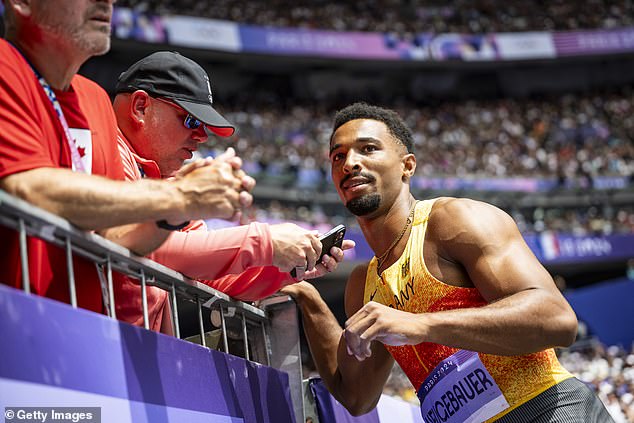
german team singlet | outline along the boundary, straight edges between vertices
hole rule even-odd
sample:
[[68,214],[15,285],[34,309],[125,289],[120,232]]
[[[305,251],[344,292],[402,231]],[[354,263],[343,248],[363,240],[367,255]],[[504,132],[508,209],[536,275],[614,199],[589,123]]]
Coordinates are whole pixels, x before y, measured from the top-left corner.
[[[417,391],[421,404],[421,412],[426,423],[480,422],[493,421],[558,383],[573,376],[560,365],[553,349],[520,356],[500,356],[456,349],[432,343],[424,342],[414,346],[410,345],[395,347],[385,346],[406,374]],[[424,262],[423,247],[427,224],[434,200],[417,202],[411,233],[404,251],[400,258],[382,273],[382,279],[377,274],[377,257],[372,259],[367,270],[363,302],[375,301],[402,311],[414,313],[424,313],[483,306],[487,304],[476,288],[465,288],[452,286],[440,281],[430,274]]]

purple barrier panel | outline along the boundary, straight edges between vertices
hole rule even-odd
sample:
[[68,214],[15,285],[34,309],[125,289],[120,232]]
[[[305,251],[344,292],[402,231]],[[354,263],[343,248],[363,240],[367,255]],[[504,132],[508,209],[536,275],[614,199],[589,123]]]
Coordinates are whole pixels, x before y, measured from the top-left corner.
[[623,28],[612,30],[576,31],[557,32],[553,33],[553,39],[556,51],[558,56],[587,55],[629,52],[634,51],[634,28]]
[[[0,406],[12,406],[9,400],[20,405],[41,406],[45,398],[34,393],[45,392],[47,397],[69,399],[72,405],[102,407],[102,416],[117,416],[117,422],[180,422],[186,414],[188,421],[264,422],[294,422],[288,374],[277,370],[167,336],[115,321],[100,315],[0,285],[0,330],[3,340],[3,356],[0,362]],[[58,402],[52,406],[64,406]]]
[[348,32],[298,29],[292,28],[269,28],[244,25],[239,27],[242,51],[249,52],[295,55],[342,57],[353,59],[368,59],[397,60],[401,58],[398,50],[388,48],[385,37],[379,33]]

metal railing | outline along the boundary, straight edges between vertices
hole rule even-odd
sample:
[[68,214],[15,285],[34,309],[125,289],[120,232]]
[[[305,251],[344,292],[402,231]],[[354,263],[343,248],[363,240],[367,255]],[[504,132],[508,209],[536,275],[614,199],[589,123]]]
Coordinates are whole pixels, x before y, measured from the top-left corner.
[[[73,255],[81,256],[103,267],[108,291],[109,306],[108,310],[111,317],[116,319],[112,272],[117,271],[140,280],[144,325],[148,329],[148,310],[146,286],[156,286],[168,292],[170,297],[175,336],[181,338],[177,297],[189,300],[197,305],[201,343],[205,345],[203,317],[203,308],[219,311],[223,328],[226,328],[226,320],[228,312],[233,315],[238,314],[242,320],[242,334],[246,353],[245,358],[265,364],[270,363],[269,348],[251,348],[251,351],[265,351],[264,356],[251,357],[249,346],[250,337],[262,341],[262,337],[267,338],[270,328],[266,311],[246,303],[234,300],[225,294],[197,281],[189,279],[177,272],[151,260],[135,255],[128,250],[95,234],[77,229],[64,219],[43,210],[0,190],[0,224],[16,230],[19,234],[20,256],[22,272],[22,285],[25,292],[30,293],[29,257],[27,249],[27,236],[34,236],[66,250],[66,266],[68,270],[68,281],[71,306],[77,307],[77,291],[73,265]],[[229,352],[226,331],[223,335],[223,352]]]
[[[232,333],[232,341],[243,344],[243,358],[288,372],[296,420],[303,423],[302,379],[297,312],[294,302],[287,296],[273,297],[262,301],[258,307],[231,298],[225,294],[149,259],[137,256],[128,250],[96,234],[80,230],[64,219],[0,190],[0,224],[16,230],[19,235],[20,260],[22,272],[22,285],[25,292],[30,293],[29,258],[27,236],[33,236],[65,249],[68,274],[68,285],[71,306],[77,308],[77,289],[73,266],[73,255],[84,257],[101,267],[100,276],[107,292],[106,300],[108,313],[111,318],[116,319],[115,297],[113,291],[113,270],[139,280],[139,288],[141,292],[144,327],[149,328],[146,286],[156,286],[168,292],[171,307],[174,335],[182,339],[177,298],[196,304],[200,343],[207,347],[203,313],[215,314],[222,331],[222,352],[231,353],[228,333]],[[231,327],[240,329],[231,332]]]

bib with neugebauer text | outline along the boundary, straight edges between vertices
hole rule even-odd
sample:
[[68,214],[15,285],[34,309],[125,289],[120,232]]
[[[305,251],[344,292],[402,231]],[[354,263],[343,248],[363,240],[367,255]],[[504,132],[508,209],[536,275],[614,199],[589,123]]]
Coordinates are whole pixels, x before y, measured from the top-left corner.
[[509,405],[496,383],[487,370],[476,352],[464,350],[460,350],[442,361],[429,375],[420,387],[417,394],[420,400],[422,417],[425,423],[476,423],[483,422],[507,409]]

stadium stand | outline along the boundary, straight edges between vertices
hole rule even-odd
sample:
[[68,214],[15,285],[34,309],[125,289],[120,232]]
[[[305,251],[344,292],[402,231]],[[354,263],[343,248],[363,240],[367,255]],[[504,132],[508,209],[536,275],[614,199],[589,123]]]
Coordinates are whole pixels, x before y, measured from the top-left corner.
[[451,32],[471,33],[543,30],[562,30],[608,28],[633,25],[632,1],[595,0],[587,2],[549,1],[532,0],[528,1],[516,1],[488,0],[443,2],[439,1],[417,1],[379,0],[368,2],[342,2],[334,3],[323,0],[288,1],[280,0],[263,2],[255,1],[237,1],[121,0],[119,6],[129,7],[141,12],[150,12],[158,14],[183,14],[264,26],[293,27],[355,31],[369,31],[407,33],[432,32],[438,33]]
[[[357,221],[341,206],[330,181],[327,148],[334,111],[352,100],[363,99],[396,109],[413,129],[419,165],[414,180],[414,192],[421,197],[448,195],[481,198],[506,210],[567,296],[584,287],[601,288],[599,282],[619,278],[632,273],[634,234],[634,69],[630,50],[624,55],[592,52],[583,57],[552,57],[506,63],[490,57],[487,62],[467,65],[450,60],[417,64],[396,60],[391,66],[372,60],[356,61],[334,56],[307,59],[303,54],[218,51],[174,44],[162,25],[140,18],[136,28],[147,29],[143,43],[123,26],[110,54],[87,63],[81,73],[98,81],[112,93],[117,74],[139,57],[158,49],[178,49],[197,59],[209,70],[220,110],[239,130],[228,140],[213,138],[200,149],[200,156],[216,155],[231,145],[245,161],[244,168],[258,180],[251,217],[264,222],[292,221],[324,231],[335,223],[344,223],[359,237]],[[523,35],[531,31],[630,30],[634,23],[634,1],[593,0],[586,2],[528,0],[523,2],[494,0],[431,2],[384,0],[333,3],[322,0],[272,1],[118,0],[117,8],[129,8],[139,16],[210,18],[266,28],[318,29],[392,34],[416,45],[419,33],[485,34],[511,32]],[[256,323],[249,322],[249,337],[264,320],[257,306],[235,302],[156,266],[124,257],[125,267],[138,274],[140,268],[167,277],[164,287],[173,291],[181,337],[198,336],[198,342],[243,357],[251,351],[251,360],[272,365],[285,357],[251,346],[241,336],[242,316],[255,317]],[[596,391],[617,423],[634,421],[634,342],[608,346],[589,324],[582,324],[577,344],[558,353],[564,366]],[[340,321],[345,321],[341,299],[348,272],[369,253],[358,243],[358,254],[317,286]],[[417,398],[401,370],[396,367],[384,392],[416,404]],[[126,343],[148,353],[153,340],[146,332],[121,329]],[[245,422],[274,418],[252,405],[245,413]],[[314,372],[306,344],[302,344],[303,377]],[[631,322],[616,320],[611,327],[623,336]],[[258,365],[226,371],[253,376]],[[233,385],[237,390],[251,383],[246,376]],[[605,307],[624,308],[605,295]],[[177,344],[157,343],[192,355]],[[142,358],[135,356],[134,365],[147,370]],[[142,399],[158,395],[140,390]],[[214,365],[226,359],[213,354]],[[104,255],[125,253],[105,249]],[[13,352],[12,359],[19,363],[19,354]],[[212,228],[226,223],[211,221]],[[51,230],[37,229],[47,237]]]

